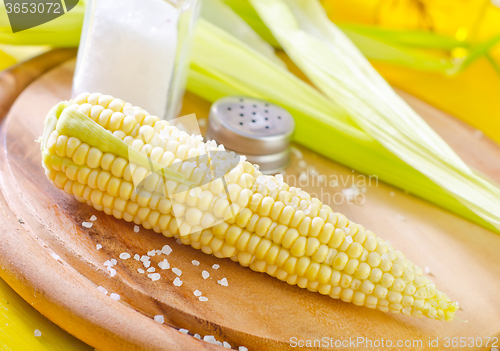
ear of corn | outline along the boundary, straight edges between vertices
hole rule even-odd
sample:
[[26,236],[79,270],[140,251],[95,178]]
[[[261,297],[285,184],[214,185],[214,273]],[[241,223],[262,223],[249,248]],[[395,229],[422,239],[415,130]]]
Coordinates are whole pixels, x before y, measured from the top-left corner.
[[[116,217],[131,221],[169,237],[178,237],[185,244],[221,258],[227,257],[255,271],[264,272],[290,284],[362,306],[416,317],[425,316],[439,320],[452,320],[458,307],[443,293],[402,253],[362,226],[352,222],[300,189],[288,186],[279,176],[264,176],[251,164],[242,160],[221,179],[210,182],[199,182],[205,173],[200,164],[187,161],[221,148],[212,142],[206,143],[131,105],[101,94],[82,94],[73,101],[55,108],[49,113],[42,142],[43,162],[47,177],[58,187],[79,200]],[[163,179],[171,198],[159,196],[152,189],[149,194],[134,191],[134,171],[118,145],[115,150],[88,139],[97,130],[105,130],[104,134],[112,135],[144,156],[166,167],[173,167],[197,187],[192,188],[171,179]],[[148,172],[143,172],[142,181],[148,183]],[[144,187],[153,189],[159,186],[155,183]]]

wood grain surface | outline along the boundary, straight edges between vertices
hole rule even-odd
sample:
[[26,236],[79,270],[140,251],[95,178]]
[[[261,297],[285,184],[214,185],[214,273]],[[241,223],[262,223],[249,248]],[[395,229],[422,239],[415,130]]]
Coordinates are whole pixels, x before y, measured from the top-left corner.
[[[364,337],[374,340],[422,340],[422,346],[369,348],[347,346],[344,350],[430,350],[465,350],[459,347],[445,347],[445,337],[490,337],[500,335],[500,236],[488,231],[434,206],[385,184],[372,182],[367,190],[363,204],[333,203],[334,199],[359,174],[302,148],[305,161],[326,176],[346,180],[348,184],[322,188],[316,183],[302,187],[350,218],[370,229],[402,251],[417,265],[429,267],[433,281],[462,307],[456,315],[464,321],[442,322],[383,313],[336,300],[289,285],[267,275],[254,272],[227,259],[221,260],[142,228],[136,234],[131,224],[115,219],[78,202],[49,183],[43,172],[39,147],[34,141],[41,134],[45,115],[54,104],[69,97],[74,64],[72,60],[52,70],[30,85],[19,97],[2,125],[0,139],[0,211],[3,221],[0,237],[0,275],[20,294],[46,316],[74,335],[100,350],[126,350],[130,349],[169,350],[221,349],[178,332],[173,328],[186,328],[191,334],[212,335],[236,347],[242,345],[252,350],[295,350],[290,344],[291,338],[306,340],[326,338],[336,340]],[[467,162],[500,183],[500,148],[485,138],[477,138],[471,128],[403,93],[404,98],[446,139]],[[174,250],[168,257],[169,264],[182,270],[182,286],[176,287],[172,283],[176,276],[171,270],[160,270],[157,264],[168,256],[162,255],[151,257],[152,264],[161,275],[161,280],[154,281],[137,271],[143,265],[134,259],[120,260],[120,253],[146,255],[148,251],[161,249],[166,244]],[[199,118],[207,118],[209,104],[187,93],[182,114],[196,113]],[[296,156],[286,171],[286,180],[292,183],[301,172]],[[112,278],[103,263],[113,258],[117,260],[117,275]],[[117,302],[98,291],[98,285],[121,296]],[[90,230],[82,226],[93,214],[98,218]],[[428,340],[440,337],[440,347],[429,349]],[[199,289],[209,300],[203,303],[192,293]],[[165,326],[151,320],[154,315],[165,315]],[[216,282],[225,277],[230,286],[221,286]],[[202,270],[210,272],[210,278],[203,279]],[[483,347],[468,347],[467,350],[481,350]],[[200,261],[200,266],[193,266],[192,260]],[[221,266],[217,271],[211,267],[216,263]]]

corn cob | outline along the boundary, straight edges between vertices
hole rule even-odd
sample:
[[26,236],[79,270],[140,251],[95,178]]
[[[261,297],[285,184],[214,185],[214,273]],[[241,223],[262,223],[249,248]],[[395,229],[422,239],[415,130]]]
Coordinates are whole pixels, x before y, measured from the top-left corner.
[[[199,182],[205,173],[202,166],[185,160],[199,159],[208,152],[224,149],[212,141],[205,143],[198,137],[191,136],[141,109],[107,95],[83,93],[72,101],[59,104],[48,115],[42,140],[43,165],[47,176],[55,185],[80,201],[117,218],[138,224],[169,237],[177,237],[185,244],[220,258],[228,258],[255,271],[264,272],[290,284],[361,306],[418,317],[425,316],[439,320],[452,320],[458,307],[423,274],[422,269],[406,259],[405,255],[362,226],[352,222],[300,189],[288,186],[280,176],[263,176],[257,167],[241,159],[224,177],[210,182]],[[166,178],[151,177],[154,171],[132,166],[123,149],[123,143],[149,159],[152,163],[170,168]],[[162,182],[169,190],[170,198],[155,191]],[[143,191],[133,191],[136,177],[143,181]],[[98,137],[108,139],[111,134],[115,139],[99,143]],[[197,186],[190,189],[188,181]],[[119,144],[113,151],[113,142]]]

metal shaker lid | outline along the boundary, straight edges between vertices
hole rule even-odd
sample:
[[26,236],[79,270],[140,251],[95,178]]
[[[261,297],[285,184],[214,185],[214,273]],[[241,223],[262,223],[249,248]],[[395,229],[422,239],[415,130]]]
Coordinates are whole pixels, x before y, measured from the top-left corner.
[[293,118],[288,111],[281,107],[263,100],[245,97],[226,97],[218,100],[211,107],[207,134],[211,138],[224,145],[228,149],[244,155],[270,155],[280,153],[287,157],[287,153],[282,153],[289,148],[295,126]]

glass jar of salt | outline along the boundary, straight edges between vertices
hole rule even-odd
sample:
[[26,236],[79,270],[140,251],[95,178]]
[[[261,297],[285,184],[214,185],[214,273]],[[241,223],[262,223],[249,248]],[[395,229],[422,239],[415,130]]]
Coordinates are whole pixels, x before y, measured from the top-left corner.
[[163,119],[176,118],[180,110],[186,82],[191,38],[199,11],[199,0],[87,0],[85,17],[77,59],[77,64],[73,81],[73,97],[83,92],[97,92],[113,96],[140,107]]

